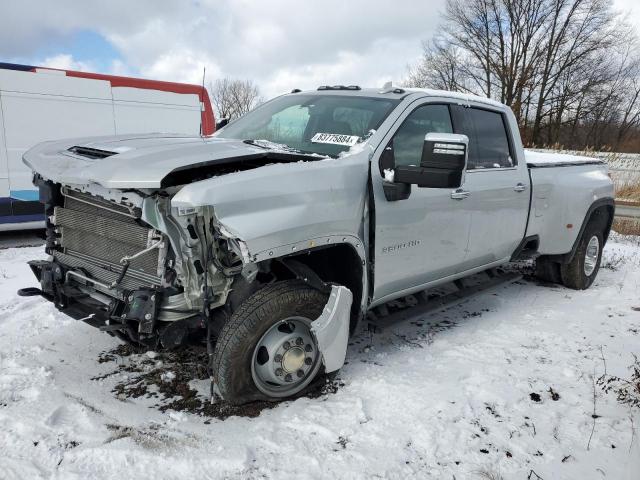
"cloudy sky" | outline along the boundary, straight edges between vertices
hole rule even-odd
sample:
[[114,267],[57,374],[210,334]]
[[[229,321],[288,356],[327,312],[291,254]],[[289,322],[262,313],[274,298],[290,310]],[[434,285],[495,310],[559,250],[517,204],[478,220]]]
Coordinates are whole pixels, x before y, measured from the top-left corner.
[[[0,61],[139,76],[148,78],[201,83],[203,65],[207,70],[207,81],[224,76],[254,79],[266,98],[297,88],[314,88],[319,85],[340,83],[379,86],[389,80],[399,82],[405,74],[407,65],[416,61],[421,54],[421,41],[429,38],[437,25],[445,0],[325,0],[321,2],[298,0],[83,0],[30,0],[6,1],[0,7]],[[632,22],[640,29],[640,6],[638,0],[614,0],[615,8],[628,11]]]

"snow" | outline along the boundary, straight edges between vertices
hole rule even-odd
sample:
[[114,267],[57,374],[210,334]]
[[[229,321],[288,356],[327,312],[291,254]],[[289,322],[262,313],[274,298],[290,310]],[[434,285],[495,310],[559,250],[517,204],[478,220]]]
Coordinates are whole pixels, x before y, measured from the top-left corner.
[[504,108],[505,105],[497,101],[484,97],[466,93],[453,91],[422,88],[405,88],[404,90],[411,93],[418,92],[426,94],[430,96],[450,98],[456,98],[468,103],[470,101],[487,104],[495,107]]
[[383,174],[384,172],[384,180],[388,182],[394,182],[395,174],[395,173],[394,169],[384,169]]
[[543,152],[525,149],[525,157],[528,165],[539,166],[545,166],[559,164],[589,164],[603,162],[594,157],[590,157],[564,153],[550,152]]
[[[99,355],[120,345],[117,340],[85,324],[71,320],[40,298],[18,298],[15,289],[36,284],[25,260],[44,257],[40,246],[0,250],[0,479],[245,478],[482,478],[482,473],[511,478],[575,479],[600,478],[637,480],[640,469],[640,413],[618,403],[614,396],[595,388],[595,406],[598,417],[594,420],[594,379],[606,372],[628,378],[633,353],[640,354],[640,313],[632,308],[640,306],[640,243],[637,237],[617,237],[606,245],[604,267],[592,289],[582,292],[525,281],[502,287],[435,314],[373,331],[363,329],[351,341],[346,364],[339,374],[343,385],[334,393],[282,403],[254,418],[235,416],[222,420],[180,411],[160,411],[149,398],[119,397],[111,391],[116,383],[133,374],[124,370],[98,380],[91,379],[114,372],[114,365],[127,359],[98,363]],[[139,361],[159,362],[161,354],[139,355]],[[193,380],[197,390],[206,396],[208,382]],[[170,369],[161,381],[170,382],[176,373]]]

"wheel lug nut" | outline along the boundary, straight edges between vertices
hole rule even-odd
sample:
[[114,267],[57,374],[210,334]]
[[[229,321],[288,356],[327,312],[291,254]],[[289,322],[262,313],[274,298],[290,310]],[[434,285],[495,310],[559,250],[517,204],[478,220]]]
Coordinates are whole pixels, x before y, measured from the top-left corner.
[[287,382],[291,382],[293,379],[291,375],[292,374],[287,374],[285,377],[285,381]]
[[296,345],[300,346],[303,345],[304,341],[301,337],[298,337],[296,340]]
[[312,350],[312,346],[309,344],[307,344],[305,348],[306,353],[307,352],[311,352]]
[[274,356],[274,362],[279,363],[282,361],[282,355],[278,354]]
[[278,376],[282,376],[283,374],[283,369],[279,368],[277,370],[276,368],[275,374]]
[[305,364],[307,365],[311,365],[313,362],[312,358],[307,357],[306,359],[305,357]]
[[284,342],[283,347],[286,350],[290,349],[290,347],[291,347],[289,342],[287,341],[288,342]]
[[303,370],[298,370],[297,373],[298,378],[302,378],[304,375],[304,374]]

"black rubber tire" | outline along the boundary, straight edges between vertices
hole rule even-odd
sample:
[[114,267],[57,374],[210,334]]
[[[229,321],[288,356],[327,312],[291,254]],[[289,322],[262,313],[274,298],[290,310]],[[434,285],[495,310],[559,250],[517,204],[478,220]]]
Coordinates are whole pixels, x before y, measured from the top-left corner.
[[[577,290],[583,290],[589,288],[594,281],[599,271],[604,245],[603,235],[604,231],[604,224],[598,219],[593,219],[587,225],[581,237],[575,254],[571,262],[561,265],[560,270],[562,282],[566,287]],[[593,236],[597,236],[599,243],[599,247],[598,256],[595,268],[589,277],[585,274],[584,269],[585,256],[588,243]]]
[[561,274],[560,269],[560,263],[552,261],[545,256],[541,256],[536,259],[535,266],[535,276],[541,280],[545,282],[557,284],[561,284],[562,282]]
[[[241,304],[221,330],[214,352],[212,367],[214,379],[223,398],[234,405],[261,400],[279,401],[284,399],[268,397],[257,389],[254,383],[251,372],[251,365],[254,348],[263,335],[274,323],[291,316],[302,316],[314,320],[321,314],[329,296],[298,280],[288,280],[269,285],[254,293]],[[299,396],[316,384],[312,380],[305,389],[294,396]]]

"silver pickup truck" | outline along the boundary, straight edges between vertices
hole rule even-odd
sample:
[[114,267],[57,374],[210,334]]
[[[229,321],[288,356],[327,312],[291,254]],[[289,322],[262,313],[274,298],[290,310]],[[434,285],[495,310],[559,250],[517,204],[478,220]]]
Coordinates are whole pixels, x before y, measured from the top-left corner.
[[67,315],[86,321],[115,336],[154,348],[171,348],[191,341],[208,344],[212,375],[222,396],[233,403],[291,397],[305,392],[321,372],[336,372],[344,363],[348,338],[367,311],[386,302],[522,258],[535,258],[539,277],[575,289],[587,289],[596,277],[614,214],[613,188],[604,163],[592,158],[524,152],[514,115],[508,107],[487,99],[452,92],[391,88],[378,90],[349,86],[324,86],[315,91],[296,91],[272,100],[206,138],[164,135],[139,135],[66,140],[40,144],[24,154],[24,162],[32,168],[48,218],[46,250],[50,259],[29,262],[41,286],[20,290],[21,295],[42,295]]

